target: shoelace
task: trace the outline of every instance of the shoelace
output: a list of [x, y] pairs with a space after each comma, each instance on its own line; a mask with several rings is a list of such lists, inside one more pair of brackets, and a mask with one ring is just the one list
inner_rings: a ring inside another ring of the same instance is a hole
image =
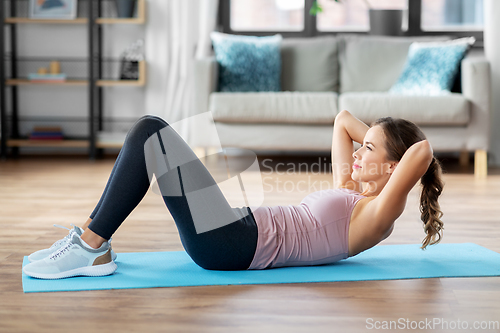
[[[58, 247], [62, 245], [62, 243], [66, 243], [68, 240], [72, 238], [74, 231], [74, 229], [70, 229], [64, 226], [56, 224], [53, 224], [54, 227], [65, 229], [70, 231], [69, 234], [64, 237], [64, 238], [57, 241], [51, 246], [51, 248], [56, 247]], [[76, 226], [73, 224], [70, 225], [74, 228]]]
[[58, 250], [51, 255], [49, 259], [54, 260], [61, 256], [63, 254], [67, 251], [69, 250], [69, 249], [73, 244], [74, 243], [70, 240], [68, 240], [67, 244], [63, 247]]
[[[65, 229], [69, 231], [70, 229], [64, 226], [57, 224], [53, 224], [54, 227]], [[74, 228], [76, 225], [74, 224], [69, 224]]]

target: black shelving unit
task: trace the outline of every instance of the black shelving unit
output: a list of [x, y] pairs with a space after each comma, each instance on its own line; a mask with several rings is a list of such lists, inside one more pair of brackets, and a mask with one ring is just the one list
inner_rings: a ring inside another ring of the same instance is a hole
[[[3, 62], [0, 68], [0, 137], [1, 135], [0, 144], [0, 157], [5, 160], [7, 153], [7, 139], [6, 108], [5, 85], [5, 66]], [[3, 2], [0, 11], [0, 54], [3, 58], [5, 55], [4, 25], [5, 19], [5, 7]]]
[[[88, 113], [86, 117], [88, 122], [88, 135], [84, 138], [75, 138], [60, 144], [54, 142], [54, 146], [73, 147], [88, 147], [89, 158], [95, 159], [103, 145], [98, 146], [97, 139], [97, 132], [103, 130], [103, 87], [113, 85], [144, 86], [144, 78], [135, 82], [120, 82], [118, 74], [119, 60], [107, 59], [103, 58], [103, 35], [102, 24], [129, 23], [144, 24], [145, 6], [145, 0], [138, 0], [138, 18], [122, 19], [116, 17], [113, 0], [78, 0], [77, 18], [73, 20], [42, 20], [30, 19], [28, 14], [29, 0], [0, 0], [0, 48], [0, 53], [3, 57], [3, 61], [0, 67], [0, 131], [1, 135], [0, 150], [0, 155], [3, 159], [7, 158], [9, 147], [15, 156], [18, 152], [18, 147], [26, 145], [21, 139], [19, 131], [18, 86], [31, 84], [27, 77], [27, 73], [33, 73], [42, 64], [47, 64], [50, 59], [39, 57], [18, 57], [17, 50], [17, 25], [30, 23], [41, 24], [79, 24], [87, 26], [87, 32], [88, 54], [81, 58], [58, 58], [67, 76], [67, 81], [60, 85], [87, 86], [88, 92]], [[6, 54], [5, 26], [10, 25], [9, 42], [9, 54]], [[6, 94], [10, 92], [10, 103], [7, 103]]]
[[96, 73], [97, 65], [99, 54], [99, 50], [96, 51], [94, 38], [97, 28], [95, 21], [99, 16], [100, 11], [99, 6], [100, 0], [87, 0], [89, 8], [88, 7], [89, 17], [88, 23], [89, 45], [89, 83], [88, 87], [89, 91], [88, 95], [89, 99], [89, 157], [94, 160], [96, 156], [96, 137], [95, 114], [95, 109], [98, 104], [96, 103], [97, 89], [95, 83], [98, 77], [98, 73]]
[[[9, 147], [8, 143], [10, 139], [15, 140], [22, 140], [19, 130], [19, 117], [18, 94], [19, 86], [30, 84], [27, 75], [36, 71], [40, 64], [47, 63], [52, 59], [40, 57], [19, 57], [17, 52], [18, 48], [17, 39], [18, 32], [17, 25], [24, 23], [51, 23], [48, 21], [38, 22], [29, 18], [29, 0], [2, 0], [0, 8], [0, 52], [3, 61], [0, 70], [0, 84], [1, 98], [0, 102], [1, 140], [0, 155], [4, 160], [7, 156]], [[85, 86], [92, 81], [88, 75], [88, 54], [79, 59], [69, 58], [59, 60], [68, 76], [68, 81], [63, 85], [78, 85]], [[94, 25], [96, 23], [88, 16], [90, 5], [96, 0], [78, 1], [78, 18], [74, 20], [61, 20], [57, 23], [73, 23]], [[91, 159], [95, 157], [92, 138], [94, 135], [90, 130], [88, 136], [84, 140], [89, 140], [89, 155]], [[9, 25], [9, 54], [6, 53], [5, 28]], [[19, 145], [11, 145], [12, 155], [17, 155]], [[89, 122], [93, 122], [92, 116], [94, 113], [90, 105], [89, 110]], [[82, 140], [73, 140], [76, 146], [82, 146]], [[58, 146], [72, 146], [67, 141]], [[7, 93], [10, 97], [10, 105], [7, 105]], [[89, 34], [88, 43], [95, 37]], [[41, 142], [40, 146], [48, 146]]]

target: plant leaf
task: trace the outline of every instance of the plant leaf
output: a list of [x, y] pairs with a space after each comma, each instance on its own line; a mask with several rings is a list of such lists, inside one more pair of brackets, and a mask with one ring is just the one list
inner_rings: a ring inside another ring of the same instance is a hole
[[310, 9], [309, 14], [314, 16], [318, 14], [319, 13], [323, 12], [323, 10], [321, 6], [319, 5], [317, 1], [314, 1]]

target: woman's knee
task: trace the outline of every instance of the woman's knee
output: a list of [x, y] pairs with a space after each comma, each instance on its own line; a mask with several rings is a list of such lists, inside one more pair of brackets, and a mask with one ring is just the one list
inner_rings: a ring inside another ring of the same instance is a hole
[[129, 129], [128, 137], [135, 136], [143, 134], [146, 134], [145, 138], [147, 139], [148, 137], [156, 132], [169, 125], [166, 121], [159, 117], [150, 115], [145, 115], [138, 119], [134, 124], [130, 130]]
[[160, 122], [166, 125], [168, 125], [168, 123], [162, 118], [158, 116], [154, 115], [142, 115], [138, 120], [138, 121], [155, 120]]
[[134, 125], [134, 127], [137, 127], [149, 129], [153, 129], [162, 128], [169, 125], [166, 121], [161, 118], [157, 116], [149, 115], [144, 115], [139, 118]]

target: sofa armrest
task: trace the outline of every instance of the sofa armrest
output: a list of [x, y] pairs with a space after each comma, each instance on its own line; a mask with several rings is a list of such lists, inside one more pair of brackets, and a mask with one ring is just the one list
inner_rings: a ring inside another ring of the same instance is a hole
[[214, 56], [209, 58], [195, 59], [195, 85], [194, 83], [195, 90], [195, 98], [196, 114], [207, 112], [208, 110], [209, 97], [211, 93], [217, 91], [218, 77], [218, 64]]
[[462, 94], [471, 102], [471, 119], [468, 126], [469, 138], [466, 149], [470, 151], [475, 150], [488, 150], [489, 146], [490, 128], [491, 100], [491, 78], [489, 61], [485, 58], [484, 53], [479, 53], [470, 53], [461, 63], [461, 76]]

